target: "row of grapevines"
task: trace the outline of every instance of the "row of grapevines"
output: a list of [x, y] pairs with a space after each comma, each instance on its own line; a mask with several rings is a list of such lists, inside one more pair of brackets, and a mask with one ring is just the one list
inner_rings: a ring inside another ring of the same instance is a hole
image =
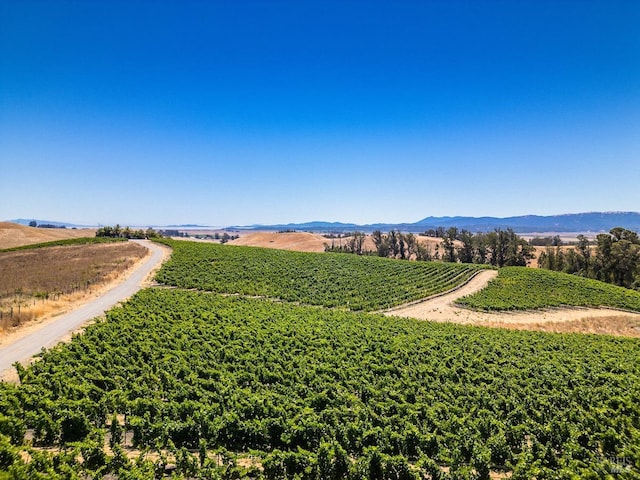
[[602, 306], [640, 312], [640, 292], [586, 278], [559, 272], [521, 267], [505, 267], [499, 271], [499, 275], [486, 288], [475, 294], [458, 300], [458, 304], [476, 309], [491, 310], [521, 310], [563, 306], [597, 307]]
[[452, 288], [466, 281], [482, 267], [470, 265], [399, 261], [376, 257], [363, 257], [352, 255], [307, 253], [259, 248], [177, 241], [164, 241], [173, 248], [173, 255], [157, 275], [157, 279], [165, 284], [188, 288], [194, 288], [223, 293], [233, 293], [282, 299], [288, 301], [330, 307], [346, 307], [352, 310], [376, 310], [390, 307], [429, 296]]
[[[489, 478], [490, 471], [511, 471], [514, 478], [603, 478], [623, 460], [640, 468], [640, 342], [632, 339], [506, 331], [387, 318], [381, 316], [198, 292], [153, 289], [143, 291], [71, 342], [44, 353], [41, 360], [22, 373], [20, 386], [0, 385], [0, 433], [11, 437], [16, 450], [28, 428], [36, 445], [85, 445], [85, 462], [73, 467], [91, 476], [109, 462], [92, 457], [90, 445], [101, 443], [108, 420], [116, 414], [125, 415], [125, 428], [137, 447], [161, 450], [169, 446], [185, 452], [203, 447], [255, 452], [262, 460], [265, 471], [252, 473], [265, 478], [328, 478], [320, 473], [328, 447], [336, 458], [348, 459], [342, 478], [381, 478], [370, 469], [383, 468], [371, 451], [383, 454], [390, 465], [423, 467], [440, 478]], [[405, 468], [403, 475], [384, 478], [416, 478], [418, 471]], [[367, 468], [357, 470], [361, 458], [367, 458]]]

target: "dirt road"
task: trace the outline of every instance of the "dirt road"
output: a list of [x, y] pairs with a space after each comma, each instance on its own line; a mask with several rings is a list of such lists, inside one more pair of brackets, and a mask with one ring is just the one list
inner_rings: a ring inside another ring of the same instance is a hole
[[0, 345], [0, 379], [9, 377], [13, 372], [12, 364], [17, 361], [25, 363], [43, 348], [50, 348], [92, 319], [100, 316], [118, 303], [128, 298], [138, 291], [149, 274], [161, 264], [166, 252], [163, 248], [149, 241], [138, 241], [151, 250], [151, 255], [125, 280], [99, 297], [66, 314], [62, 315], [35, 327], [28, 334], [19, 336]]
[[495, 327], [564, 332], [600, 333], [640, 337], [640, 314], [624, 312], [605, 308], [579, 308], [573, 307], [511, 312], [481, 312], [458, 307], [454, 303], [456, 299], [476, 292], [483, 288], [497, 275], [497, 271], [483, 271], [461, 287], [447, 294], [423, 301], [402, 306], [386, 311], [384, 315], [410, 317], [425, 320]]

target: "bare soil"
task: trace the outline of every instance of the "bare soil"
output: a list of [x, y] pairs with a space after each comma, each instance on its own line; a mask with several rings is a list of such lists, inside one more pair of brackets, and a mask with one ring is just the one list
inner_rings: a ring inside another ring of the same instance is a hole
[[605, 334], [640, 338], [640, 314], [602, 308], [560, 308], [515, 312], [480, 312], [458, 307], [454, 303], [457, 299], [483, 289], [497, 275], [497, 271], [483, 271], [461, 287], [444, 295], [434, 297], [421, 302], [413, 303], [388, 310], [384, 314], [391, 316], [411, 317], [424, 320], [455, 323], [489, 327], [552, 332]]

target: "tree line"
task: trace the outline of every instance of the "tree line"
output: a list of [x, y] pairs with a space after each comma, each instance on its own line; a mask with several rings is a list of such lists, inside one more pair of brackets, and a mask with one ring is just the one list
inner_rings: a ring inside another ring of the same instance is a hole
[[594, 246], [584, 235], [579, 235], [577, 245], [570, 249], [555, 248], [549, 247], [539, 255], [539, 266], [546, 269], [578, 275], [633, 289], [640, 289], [640, 238], [636, 232], [617, 226], [608, 233], [596, 235]]
[[104, 226], [99, 228], [96, 233], [96, 237], [122, 238], [131, 239], [142, 239], [159, 238], [162, 236], [152, 228], [134, 230], [127, 226], [123, 228], [118, 224], [115, 226]]
[[331, 245], [325, 243], [325, 251], [348, 253], [363, 255], [368, 254], [383, 257], [408, 260], [453, 262], [483, 264], [489, 264], [500, 267], [505, 266], [526, 266], [528, 261], [534, 258], [534, 248], [528, 241], [518, 235], [511, 229], [504, 230], [498, 229], [491, 232], [474, 234], [468, 230], [453, 227], [439, 232], [442, 236], [442, 243], [432, 250], [431, 246], [422, 242], [412, 233], [403, 233], [397, 230], [392, 230], [385, 234], [378, 230], [374, 231], [371, 236], [375, 248], [374, 252], [364, 248], [366, 235], [361, 232], [356, 232], [336, 246], [333, 239]]

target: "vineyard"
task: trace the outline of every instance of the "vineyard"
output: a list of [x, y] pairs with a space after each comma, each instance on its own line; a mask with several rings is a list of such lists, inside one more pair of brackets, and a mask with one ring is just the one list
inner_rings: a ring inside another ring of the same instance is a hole
[[[263, 249], [168, 241], [175, 252], [157, 278], [178, 288], [147, 288], [66, 343], [42, 353], [39, 360], [26, 369], [17, 364], [20, 385], [0, 383], [0, 479], [171, 478], [236, 479], [378, 479], [390, 480], [640, 478], [640, 340], [603, 336], [522, 332], [391, 318], [342, 307], [370, 310], [412, 299], [421, 292], [446, 290], [477, 270], [472, 268], [337, 254], [307, 254]], [[404, 284], [403, 275], [422, 283], [415, 293]], [[518, 276], [521, 269], [501, 269], [500, 277]], [[547, 288], [583, 290], [574, 285], [556, 284]], [[540, 285], [525, 283], [526, 289], [544, 288]]]
[[573, 275], [545, 270], [517, 267], [505, 267], [499, 271], [498, 277], [490, 283], [487, 288], [471, 296], [461, 299], [456, 303], [467, 307], [482, 310], [522, 310], [564, 306], [595, 307], [603, 306], [633, 311], [640, 311], [640, 292]]
[[[126, 432], [142, 459], [126, 468], [141, 472], [162, 472], [167, 465], [144, 453], [171, 451], [179, 461], [181, 474], [221, 475], [221, 469], [206, 453], [199, 464], [193, 454], [205, 445], [212, 451], [251, 452], [260, 458], [263, 470], [252, 468], [242, 474], [271, 477], [330, 478], [322, 470], [342, 469], [353, 478], [370, 478], [371, 468], [400, 469], [408, 479], [421, 472], [428, 478], [488, 478], [490, 472], [510, 471], [512, 478], [600, 478], [626, 461], [640, 463], [640, 342], [630, 340], [578, 335], [559, 336], [385, 319], [379, 316], [205, 293], [155, 289], [142, 292], [70, 343], [50, 350], [31, 369], [21, 371], [21, 386], [2, 385], [0, 431], [19, 445], [28, 430], [35, 446], [66, 446], [81, 458], [67, 467], [91, 476], [113, 471], [117, 462], [100, 453], [106, 430]], [[32, 472], [34, 463], [22, 465], [16, 459], [15, 472]], [[5, 458], [18, 450], [5, 447]]]
[[400, 262], [383, 258], [342, 254], [328, 254], [297, 252], [261, 248], [166, 240], [162, 242], [172, 247], [173, 253], [171, 260], [164, 265], [157, 277], [160, 282], [184, 288], [194, 288], [223, 293], [276, 298], [287, 301], [327, 307], [344, 307], [354, 310], [372, 311], [395, 306], [448, 290], [466, 281], [482, 267], [474, 265], [449, 264], [432, 262]]

